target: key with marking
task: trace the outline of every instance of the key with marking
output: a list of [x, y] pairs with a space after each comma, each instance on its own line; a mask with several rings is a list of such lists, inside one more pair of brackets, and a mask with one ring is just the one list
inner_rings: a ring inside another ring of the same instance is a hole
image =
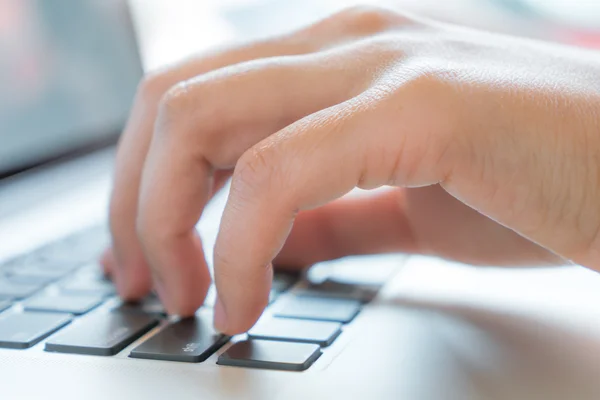
[[254, 368], [295, 371], [301, 371], [305, 370], [312, 365], [321, 354], [320, 348], [317, 344], [281, 342], [262, 340], [246, 340], [236, 343], [232, 346], [218, 358], [217, 364], [221, 365]]
[[217, 333], [213, 328], [211, 315], [198, 313], [193, 317], [183, 319], [170, 325], [140, 345], [131, 352], [130, 357], [135, 358], [174, 361], [197, 363], [205, 360], [228, 341], [229, 337]]
[[361, 307], [361, 302], [356, 300], [351, 299], [316, 297], [293, 296], [275, 304], [275, 308], [274, 315], [278, 317], [303, 319], [314, 320], [330, 321], [346, 323], [351, 321], [358, 313]]
[[115, 312], [98, 314], [82, 319], [46, 342], [45, 351], [79, 354], [106, 356], [114, 355], [154, 327], [158, 324], [158, 320], [150, 316], [141, 314], [131, 314]]
[[25, 310], [38, 311], [62, 312], [79, 315], [87, 313], [92, 309], [100, 305], [103, 301], [103, 297], [96, 295], [65, 295], [63, 294], [51, 295], [41, 294], [24, 301]]
[[24, 312], [22, 313], [5, 313], [0, 316], [0, 347], [18, 349], [23, 349], [28, 348], [34, 345], [70, 322], [71, 318], [63, 314], [44, 313], [32, 312]]
[[253, 339], [259, 339], [285, 341], [295, 342], [312, 343], [322, 346], [329, 346], [338, 336], [341, 332], [341, 324], [337, 322], [315, 321], [286, 318], [273, 318], [263, 317], [258, 322], [248, 333], [249, 337]]
[[29, 284], [12, 282], [4, 278], [0, 278], [0, 297], [7, 298], [21, 299], [27, 297], [28, 297], [40, 289], [41, 289], [42, 285], [36, 284]]

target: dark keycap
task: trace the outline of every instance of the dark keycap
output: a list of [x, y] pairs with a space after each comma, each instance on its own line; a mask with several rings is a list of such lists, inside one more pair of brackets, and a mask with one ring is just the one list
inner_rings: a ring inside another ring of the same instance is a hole
[[0, 312], [1, 312], [11, 307], [12, 306], [12, 302], [8, 300], [0, 300]]
[[341, 324], [337, 322], [315, 321], [290, 319], [286, 318], [262, 318], [248, 333], [249, 337], [253, 339], [260, 339], [311, 343], [318, 344], [322, 346], [329, 346], [341, 332]]
[[183, 319], [170, 325], [136, 348], [131, 353], [129, 357], [136, 358], [188, 362], [197, 363], [205, 360], [228, 341], [229, 337], [222, 335], [216, 333], [212, 326], [212, 318], [208, 315], [203, 315], [197, 314], [195, 317]]
[[71, 318], [63, 314], [59, 314], [28, 312], [22, 313], [5, 313], [0, 316], [0, 347], [18, 349], [29, 348], [70, 322]]
[[303, 319], [314, 320], [333, 321], [346, 323], [352, 320], [359, 312], [361, 305], [359, 301], [350, 299], [295, 296], [284, 300], [282, 303], [276, 303], [275, 316], [279, 317]]
[[0, 297], [5, 298], [9, 298], [20, 299], [28, 297], [40, 289], [41, 289], [42, 285], [36, 284], [29, 284], [12, 282], [5, 278], [0, 278]]
[[121, 304], [115, 308], [115, 311], [130, 313], [147, 314], [158, 316], [162, 317], [167, 315], [166, 311], [164, 307], [158, 298], [154, 296], [149, 296], [138, 302], [126, 302]]
[[95, 277], [85, 276], [77, 276], [67, 281], [60, 285], [61, 291], [67, 294], [82, 294], [91, 295], [110, 296], [116, 293], [116, 290], [113, 284], [109, 281], [102, 279], [96, 279]]
[[95, 295], [66, 295], [62, 294], [54, 295], [44, 295], [35, 296], [25, 301], [24, 305], [26, 310], [37, 311], [63, 312], [72, 314], [81, 315], [100, 305], [103, 301], [103, 297]]
[[310, 367], [321, 354], [320, 347], [314, 344], [284, 342], [260, 340], [247, 340], [236, 343], [232, 346], [218, 358], [217, 364], [222, 365], [255, 368], [296, 371], [302, 371]]
[[326, 281], [320, 284], [309, 284], [308, 288], [294, 293], [299, 296], [324, 297], [335, 297], [340, 298], [355, 299], [365, 303], [369, 302], [375, 298], [379, 290], [379, 287], [362, 286], [354, 285], [348, 285], [330, 281]]
[[46, 351], [66, 353], [108, 356], [116, 354], [158, 324], [158, 320], [147, 315], [112, 312], [94, 315], [88, 318], [81, 319], [67, 329], [50, 339], [45, 346]]
[[[215, 305], [216, 300], [217, 296], [216, 287], [213, 285], [210, 286], [203, 304], [203, 307], [213, 308]], [[271, 303], [276, 300], [278, 296], [278, 292], [274, 291], [276, 290], [271, 290], [270, 292], [269, 299], [269, 303]]]

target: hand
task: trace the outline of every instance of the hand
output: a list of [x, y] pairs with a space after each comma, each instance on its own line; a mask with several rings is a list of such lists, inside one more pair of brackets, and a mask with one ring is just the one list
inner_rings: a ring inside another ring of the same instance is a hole
[[[600, 58], [584, 51], [485, 33], [395, 14], [387, 11], [353, 8], [291, 34], [206, 55], [154, 74], [144, 79], [119, 147], [110, 213], [114, 258], [107, 257], [122, 297], [139, 298], [154, 285], [169, 312], [189, 316], [202, 304], [210, 281], [200, 241], [194, 228], [208, 199], [232, 176], [232, 186], [215, 248], [215, 276], [219, 299], [215, 311], [215, 326], [224, 333], [241, 333], [253, 325], [267, 303], [273, 262], [289, 266], [300, 266], [349, 254], [397, 251], [438, 255], [470, 263], [493, 264], [565, 263], [565, 259], [600, 270], [599, 242], [600, 205]], [[369, 196], [340, 198], [356, 187], [370, 189], [388, 185], [395, 187]]]

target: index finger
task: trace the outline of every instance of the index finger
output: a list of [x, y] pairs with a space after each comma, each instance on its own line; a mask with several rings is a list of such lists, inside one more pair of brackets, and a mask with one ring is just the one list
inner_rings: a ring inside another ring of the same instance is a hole
[[[200, 241], [194, 228], [209, 197], [212, 177], [217, 170], [232, 168], [240, 156], [251, 146], [290, 123], [316, 111], [340, 102], [351, 96], [350, 90], [360, 90], [360, 67], [353, 71], [346, 68], [344, 73], [323, 63], [323, 59], [299, 56], [251, 62], [217, 71], [180, 85], [169, 92], [162, 103], [150, 149], [143, 173], [137, 223], [138, 232], [144, 252], [153, 273], [156, 288], [168, 311], [175, 314], [190, 315], [201, 305], [209, 282], [208, 272]], [[328, 86], [312, 84], [318, 77]]]

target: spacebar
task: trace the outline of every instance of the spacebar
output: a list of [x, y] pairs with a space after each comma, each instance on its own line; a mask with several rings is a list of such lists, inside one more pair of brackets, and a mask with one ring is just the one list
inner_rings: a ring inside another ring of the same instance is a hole
[[94, 315], [80, 320], [47, 341], [45, 351], [55, 352], [107, 356], [114, 355], [158, 324], [158, 320], [148, 315], [113, 312]]

